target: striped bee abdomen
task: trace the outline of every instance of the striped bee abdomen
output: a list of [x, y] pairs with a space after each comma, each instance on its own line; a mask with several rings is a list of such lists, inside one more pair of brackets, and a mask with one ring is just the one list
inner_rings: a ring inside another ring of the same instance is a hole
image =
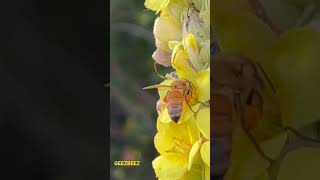
[[181, 116], [182, 112], [182, 103], [177, 104], [173, 103], [169, 103], [168, 105], [168, 109], [169, 115], [172, 120], [177, 123], [179, 120]]
[[212, 99], [212, 108], [211, 115], [212, 119], [211, 136], [212, 144], [213, 148], [211, 148], [212, 159], [213, 163], [213, 167], [210, 172], [215, 176], [222, 176], [227, 170], [229, 166], [230, 156], [231, 152], [232, 136], [234, 128], [232, 118], [232, 104], [227, 97], [222, 94], [216, 93], [218, 92], [213, 92]]
[[177, 123], [179, 120], [181, 116], [182, 112], [182, 107], [184, 100], [183, 94], [179, 91], [169, 91], [166, 97], [166, 101], [169, 115], [172, 120]]

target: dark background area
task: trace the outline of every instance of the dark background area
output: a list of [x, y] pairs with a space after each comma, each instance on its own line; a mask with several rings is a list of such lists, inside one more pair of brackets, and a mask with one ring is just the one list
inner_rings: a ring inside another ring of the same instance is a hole
[[0, 1], [0, 21], [1, 25], [0, 36], [0, 122], [0, 179], [8, 180], [12, 179], [71, 180], [89, 180], [107, 179], [107, 127], [106, 107], [109, 98], [107, 89], [102, 86], [107, 81], [108, 69], [106, 20], [107, 14], [107, 1], [93, 1], [35, 0], [23, 1], [13, 0], [11, 1]]

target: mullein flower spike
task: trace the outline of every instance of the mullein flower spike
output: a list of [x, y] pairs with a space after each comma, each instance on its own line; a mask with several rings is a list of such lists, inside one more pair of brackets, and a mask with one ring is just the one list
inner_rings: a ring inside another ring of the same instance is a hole
[[[157, 109], [158, 114], [157, 123], [157, 133], [154, 139], [154, 145], [160, 155], [153, 160], [152, 164], [157, 178], [163, 180], [210, 180], [210, 106], [208, 105], [210, 100], [210, 67], [209, 63], [210, 55], [210, 0], [145, 0], [145, 7], [155, 12], [158, 16], [155, 20], [153, 32], [154, 33], [156, 49], [152, 56], [156, 63], [160, 64], [166, 67], [170, 66], [174, 69], [173, 73], [175, 78], [170, 78], [172, 74], [167, 74], [167, 79], [160, 83], [161, 88], [158, 88], [159, 98], [157, 102]], [[178, 121], [174, 122], [170, 117], [168, 108], [164, 99], [167, 95], [173, 82], [180, 79], [188, 82], [192, 85], [190, 99], [183, 101], [181, 115]]]

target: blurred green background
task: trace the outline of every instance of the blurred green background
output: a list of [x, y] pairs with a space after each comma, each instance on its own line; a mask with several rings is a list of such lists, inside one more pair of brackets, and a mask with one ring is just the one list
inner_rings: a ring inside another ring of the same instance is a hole
[[[157, 90], [151, 91], [141, 90], [147, 85], [160, 83], [161, 79], [154, 72], [152, 54], [155, 49], [153, 33], [152, 32], [153, 24], [156, 17], [155, 13], [150, 11], [145, 11], [144, 0], [111, 0], [110, 5], [110, 66], [111, 80], [110, 95], [111, 99], [110, 128], [110, 162], [111, 180], [117, 180], [128, 179], [132, 180], [137, 179], [155, 179], [155, 175], [151, 165], [152, 161], [157, 155], [153, 142], [153, 138], [156, 132], [156, 121], [157, 115], [156, 110]], [[115, 160], [141, 160], [141, 167], [121, 167], [112, 165]]]

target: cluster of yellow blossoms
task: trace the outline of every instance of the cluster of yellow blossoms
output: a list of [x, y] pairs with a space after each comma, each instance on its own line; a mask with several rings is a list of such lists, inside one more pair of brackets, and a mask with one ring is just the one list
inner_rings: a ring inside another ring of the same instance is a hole
[[154, 33], [156, 48], [157, 48], [152, 56], [157, 63], [167, 67], [171, 66], [175, 71], [167, 75], [166, 78], [161, 84], [170, 86], [171, 82], [181, 79], [187, 80], [192, 86], [192, 98], [189, 102], [184, 101], [182, 107], [182, 112], [179, 121], [176, 123], [170, 118], [166, 104], [161, 103], [171, 87], [157, 89], [160, 97], [158, 103], [163, 105], [158, 105], [157, 133], [154, 139], [155, 146], [160, 155], [152, 162], [157, 178], [163, 180], [206, 180], [210, 179], [210, 79], [210, 0], [145, 0], [145, 7], [156, 12], [158, 16], [155, 21], [154, 26]]

